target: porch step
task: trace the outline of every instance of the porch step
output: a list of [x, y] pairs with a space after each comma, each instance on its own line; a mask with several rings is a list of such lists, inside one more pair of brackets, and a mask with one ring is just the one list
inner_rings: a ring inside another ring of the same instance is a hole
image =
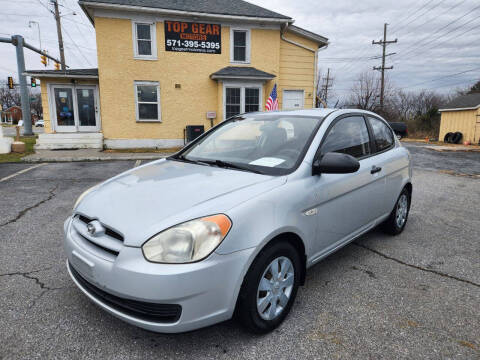
[[87, 148], [92, 149], [103, 149], [103, 133], [51, 133], [53, 134], [43, 133], [45, 134], [40, 134], [34, 147], [37, 150], [67, 149], [83, 149]]

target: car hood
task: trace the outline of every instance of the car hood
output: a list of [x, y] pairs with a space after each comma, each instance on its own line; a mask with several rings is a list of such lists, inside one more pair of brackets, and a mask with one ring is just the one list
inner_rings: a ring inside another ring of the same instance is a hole
[[[189, 163], [171, 160], [161, 160], [128, 171], [105, 182], [86, 195], [77, 207], [76, 212], [93, 219], [97, 219], [106, 226], [122, 234], [125, 240], [124, 244], [128, 246], [140, 246], [150, 237], [170, 226], [198, 217], [224, 212], [239, 203], [279, 185], [280, 181], [274, 181], [275, 177], [248, 172]], [[264, 184], [254, 190], [249, 188], [259, 184]], [[269, 187], [268, 182], [273, 183]]]

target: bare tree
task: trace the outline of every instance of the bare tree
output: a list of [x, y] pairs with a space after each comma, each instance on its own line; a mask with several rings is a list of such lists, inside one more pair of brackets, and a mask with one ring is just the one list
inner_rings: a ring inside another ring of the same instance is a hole
[[[379, 105], [379, 97], [381, 84], [380, 83], [380, 78], [373, 71], [365, 71], [367, 72], [360, 73], [353, 86], [351, 89], [351, 93], [347, 100], [348, 106], [352, 106], [361, 109], [373, 111], [377, 110]], [[390, 87], [387, 80], [386, 82], [385, 89], [386, 99], [390, 92]]]
[[43, 118], [43, 110], [41, 98], [41, 94], [39, 93], [34, 93], [36, 94], [32, 94], [33, 101], [32, 99], [31, 103], [31, 107], [32, 113], [36, 115], [39, 119], [42, 118]]
[[3, 85], [5, 86], [0, 87], [0, 105], [2, 108], [0, 110], [9, 108], [9, 107], [17, 105], [19, 106], [21, 102], [20, 101], [20, 95], [17, 89], [14, 89], [10, 90], [7, 85]]

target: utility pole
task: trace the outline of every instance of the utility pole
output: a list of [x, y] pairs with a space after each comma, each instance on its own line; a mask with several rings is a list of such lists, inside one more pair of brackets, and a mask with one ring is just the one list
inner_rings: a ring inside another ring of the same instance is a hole
[[66, 70], [65, 61], [64, 49], [62, 33], [61, 26], [61, 19], [59, 11], [58, 0], [51, 0], [54, 5], [54, 14], [56, 22], [57, 29], [57, 33], [59, 46], [60, 58], [62, 70]]
[[[327, 71], [327, 76], [322, 79], [322, 83], [323, 85], [318, 87], [318, 91], [317, 95], [316, 100], [317, 101], [316, 106], [319, 107], [320, 103], [326, 108], [327, 108], [328, 96], [328, 91], [332, 86], [331, 82], [330, 81], [334, 79], [330, 77], [330, 68], [328, 68]], [[318, 78], [320, 79], [320, 73]]]
[[396, 39], [392, 41], [387, 41], [387, 28], [388, 24], [386, 22], [384, 25], [384, 35], [383, 40], [377, 41], [372, 41], [372, 44], [377, 45], [381, 45], [382, 47], [382, 66], [380, 67], [373, 67], [374, 70], [378, 70], [381, 71], [381, 82], [380, 103], [380, 107], [383, 111], [384, 105], [384, 100], [385, 74], [385, 70], [389, 70], [393, 69], [393, 66], [387, 67], [385, 66], [386, 52], [386, 47], [388, 44], [397, 43], [397, 39]]
[[24, 122], [24, 135], [33, 135], [32, 128], [30, 102], [29, 89], [28, 91], [25, 71], [24, 48], [29, 49], [39, 54], [58, 62], [59, 60], [49, 56], [46, 52], [36, 48], [26, 43], [21, 35], [14, 35], [10, 38], [0, 37], [0, 43], [10, 43], [16, 47], [17, 67], [19, 80], [21, 100], [22, 114]]
[[328, 84], [331, 82], [329, 81], [334, 79], [330, 78], [330, 68], [328, 68], [327, 71], [327, 76], [325, 79], [325, 84], [323, 87], [324, 95], [325, 99], [325, 103], [328, 104], [328, 93], [329, 87], [330, 89], [332, 85]]
[[11, 39], [12, 39], [12, 44], [16, 45], [17, 65], [20, 88], [21, 101], [22, 113], [22, 117], [24, 121], [24, 135], [28, 136], [33, 135], [32, 128], [31, 114], [30, 101], [30, 97], [28, 92], [27, 85], [26, 77], [24, 74], [25, 70], [24, 49], [24, 40], [22, 36], [18, 35], [14, 35]]

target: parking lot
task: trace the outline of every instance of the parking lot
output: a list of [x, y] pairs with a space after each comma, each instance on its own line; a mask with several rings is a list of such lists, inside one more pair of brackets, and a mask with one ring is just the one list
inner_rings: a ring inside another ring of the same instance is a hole
[[480, 170], [480, 153], [440, 153], [409, 143], [414, 161], [414, 192], [410, 218], [405, 231], [397, 237], [389, 237], [378, 231], [372, 231], [310, 269], [305, 286], [301, 288], [291, 313], [282, 326], [272, 333], [264, 336], [254, 336], [246, 333], [233, 321], [184, 334], [166, 335], [148, 332], [129, 325], [100, 310], [77, 289], [67, 274], [62, 246], [63, 222], [70, 212], [75, 199], [87, 188], [134, 166], [135, 161], [28, 164], [0, 164], [0, 359], [71, 358], [112, 358], [119, 359], [150, 358], [181, 359], [193, 358], [326, 359], [380, 358], [471, 359], [480, 357], [480, 190]]

